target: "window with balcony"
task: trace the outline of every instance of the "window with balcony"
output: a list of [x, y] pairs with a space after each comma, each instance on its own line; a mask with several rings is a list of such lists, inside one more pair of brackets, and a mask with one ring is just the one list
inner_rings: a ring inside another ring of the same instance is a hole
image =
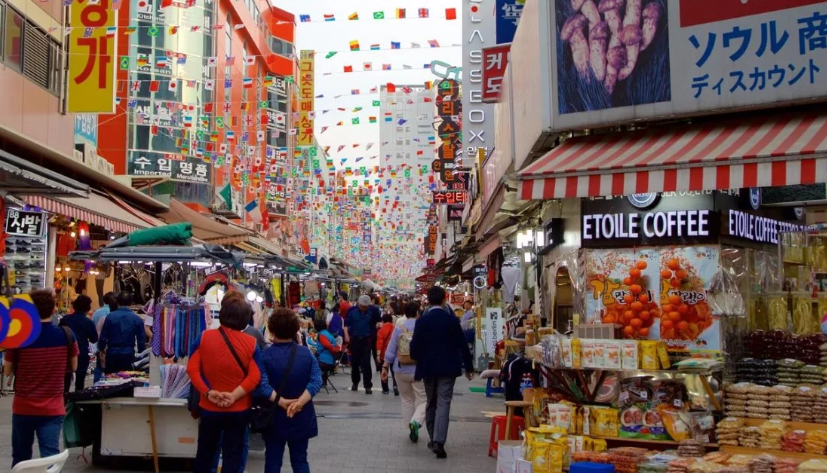
[[2, 25], [3, 62], [9, 67], [16, 70], [21, 70], [22, 60], [23, 38], [24, 21], [22, 16], [9, 7], [5, 6], [3, 10]]
[[59, 91], [61, 82], [61, 71], [62, 51], [60, 46], [51, 36], [8, 5], [0, 1], [0, 61], [8, 67], [21, 73], [33, 82], [57, 95]]
[[273, 53], [278, 54], [284, 56], [289, 56], [293, 55], [294, 48], [293, 44], [270, 35], [269, 38], [270, 48]]

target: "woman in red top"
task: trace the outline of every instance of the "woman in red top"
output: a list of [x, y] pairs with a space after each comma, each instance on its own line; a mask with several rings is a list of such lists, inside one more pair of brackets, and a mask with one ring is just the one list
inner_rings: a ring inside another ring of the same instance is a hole
[[261, 374], [255, 359], [256, 342], [254, 338], [242, 332], [247, 326], [252, 314], [251, 308], [244, 298], [226, 295], [219, 312], [220, 328], [203, 332], [196, 350], [190, 358], [187, 368], [193, 387], [202, 395], [199, 405], [201, 413], [197, 451], [194, 469], [194, 473], [207, 473], [211, 471], [216, 451], [221, 444], [223, 455], [223, 473], [242, 473], [249, 411], [252, 405], [251, 394], [259, 384]]
[[[382, 319], [382, 325], [377, 334], [376, 348], [377, 354], [377, 362], [380, 367], [384, 364], [385, 352], [387, 348], [394, 330], [393, 317], [391, 314], [386, 313]], [[389, 394], [389, 386], [387, 380], [382, 380], [382, 394]], [[391, 374], [393, 381], [394, 391], [394, 395], [398, 396], [399, 393], [394, 374], [391, 368]]]

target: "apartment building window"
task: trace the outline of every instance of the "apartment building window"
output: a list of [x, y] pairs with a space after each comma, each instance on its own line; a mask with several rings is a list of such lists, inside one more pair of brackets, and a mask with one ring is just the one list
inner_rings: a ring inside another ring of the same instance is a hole
[[62, 53], [60, 46], [50, 35], [10, 7], [0, 1], [0, 60], [9, 68], [20, 72], [33, 82], [55, 94], [59, 94], [60, 80], [60, 69]]
[[402, 133], [403, 131], [403, 127], [398, 126], [399, 127], [396, 127], [397, 134], [398, 133]]
[[270, 35], [269, 38], [270, 48], [273, 53], [278, 54], [284, 56], [289, 56], [293, 54], [293, 44], [283, 40]]
[[410, 126], [406, 126], [405, 129], [406, 132], [409, 133], [411, 132], [411, 128]]

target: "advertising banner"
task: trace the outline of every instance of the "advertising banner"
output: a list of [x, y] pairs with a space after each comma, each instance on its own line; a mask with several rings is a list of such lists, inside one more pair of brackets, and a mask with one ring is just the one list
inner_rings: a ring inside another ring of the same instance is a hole
[[481, 54], [482, 48], [497, 45], [496, 35], [495, 0], [463, 0], [463, 13], [462, 82], [462, 151], [460, 158], [476, 156], [478, 148], [484, 148], [487, 154], [494, 146], [495, 115], [493, 105], [480, 102], [483, 87], [482, 78], [483, 67]]
[[198, 158], [166, 153], [146, 152], [130, 152], [127, 167], [127, 175], [134, 177], [154, 177], [167, 178], [172, 180], [206, 184], [211, 183], [212, 166]]
[[314, 122], [314, 78], [315, 70], [314, 51], [308, 50], [301, 50], [300, 54], [299, 69], [299, 121], [296, 125], [298, 137], [297, 142], [298, 146], [313, 146]]
[[496, 0], [496, 40], [497, 44], [511, 43], [518, 26], [525, 0]]
[[[582, 2], [554, 0], [551, 9], [552, 101], [552, 130], [579, 129], [627, 121], [796, 102], [827, 96], [827, 46], [824, 33], [827, 22], [827, 2], [812, 0], [763, 0], [759, 2], [735, 0], [632, 0], [625, 2], [600, 2], [599, 10], [593, 0]], [[604, 8], [615, 3], [619, 8]]]
[[506, 44], [487, 48], [484, 48], [482, 53], [483, 57], [482, 82], [483, 83], [482, 94], [482, 101], [485, 103], [492, 103], [497, 102], [501, 92], [501, 88], [503, 80], [509, 60], [510, 48], [511, 44]]
[[719, 249], [714, 246], [691, 246], [636, 249], [589, 249], [586, 255], [587, 290], [586, 295], [586, 323], [616, 323], [623, 327], [624, 337], [665, 341], [669, 350], [710, 355], [721, 354], [720, 318], [711, 315], [707, 302], [707, 289], [719, 265]]
[[98, 116], [95, 114], [75, 114], [74, 135], [74, 143], [87, 143], [97, 148], [98, 138]]
[[111, 0], [101, 0], [97, 2], [87, 1], [73, 2], [70, 8], [71, 26], [69, 37], [69, 59], [67, 111], [71, 113], [114, 113], [114, 106], [116, 77], [115, 73], [117, 48], [117, 17], [118, 11], [111, 8]]

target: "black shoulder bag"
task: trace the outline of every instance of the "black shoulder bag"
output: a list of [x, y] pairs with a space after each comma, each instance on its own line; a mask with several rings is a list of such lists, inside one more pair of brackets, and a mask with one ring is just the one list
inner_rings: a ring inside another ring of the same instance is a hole
[[[281, 379], [278, 391], [276, 393], [276, 398], [272, 406], [254, 406], [251, 411], [250, 420], [250, 428], [252, 433], [262, 433], [269, 429], [273, 425], [276, 411], [282, 393], [286, 386], [287, 380], [296, 356], [297, 346], [293, 344], [286, 367]], [[219, 330], [232, 355], [246, 376], [248, 372], [234, 348], [225, 332], [221, 328]]]

